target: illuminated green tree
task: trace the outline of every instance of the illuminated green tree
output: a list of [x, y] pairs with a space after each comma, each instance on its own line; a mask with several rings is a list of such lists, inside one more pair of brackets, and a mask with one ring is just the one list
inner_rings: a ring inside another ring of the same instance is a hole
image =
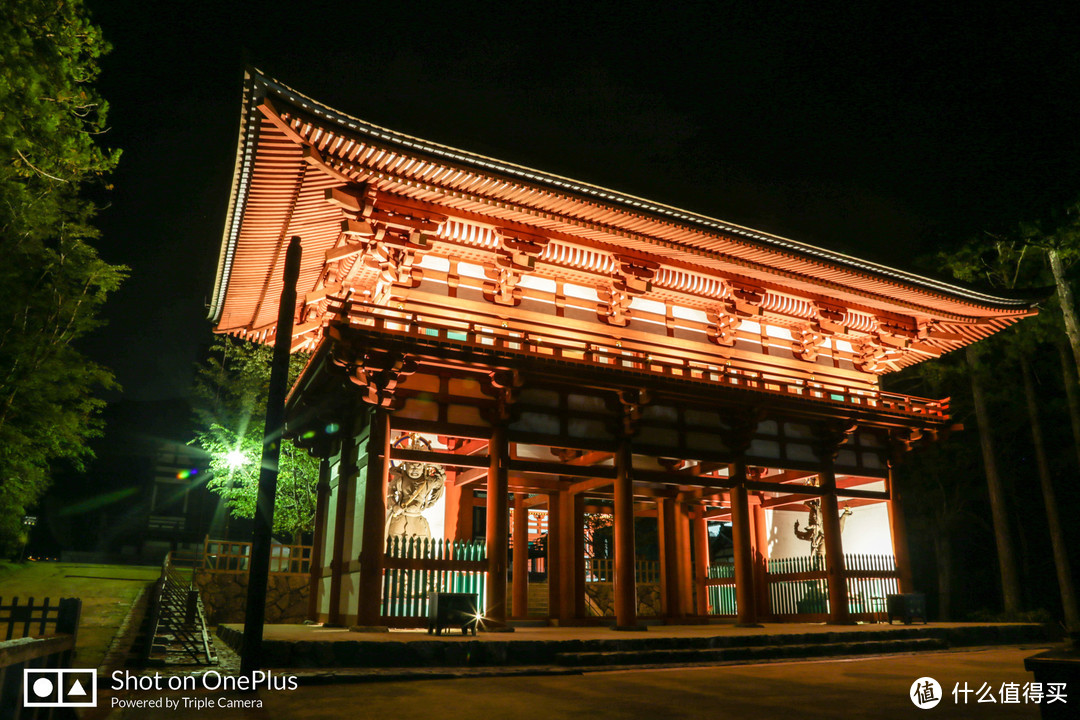
[[99, 73], [98, 59], [110, 49], [79, 0], [8, 0], [0, 6], [0, 172], [0, 546], [12, 544], [21, 529], [22, 517], [47, 489], [54, 464], [65, 461], [78, 469], [91, 454], [87, 440], [101, 433], [98, 414], [104, 403], [92, 394], [100, 387], [116, 387], [111, 371], [92, 362], [75, 349], [74, 342], [101, 324], [97, 314], [109, 293], [119, 286], [128, 269], [103, 262], [90, 242], [99, 236], [92, 224], [97, 208], [85, 195], [90, 188], [103, 186], [103, 177], [114, 168], [120, 152], [104, 150], [96, 140], [105, 131], [107, 105], [91, 85]]
[[[210, 454], [210, 470], [212, 474], [207, 486], [226, 500], [233, 517], [254, 518], [262, 452], [272, 347], [221, 337], [214, 342], [210, 358], [198, 371], [195, 390], [197, 418], [201, 427], [194, 441]], [[300, 534], [313, 530], [319, 461], [286, 439], [281, 446], [273, 532], [299, 540]], [[306, 362], [306, 357], [298, 354], [291, 358], [289, 383], [293, 382]]]

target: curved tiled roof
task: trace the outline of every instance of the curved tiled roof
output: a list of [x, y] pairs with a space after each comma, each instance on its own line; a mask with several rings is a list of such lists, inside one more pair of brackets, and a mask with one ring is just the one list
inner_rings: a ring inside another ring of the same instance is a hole
[[492, 223], [524, 224], [555, 237], [564, 236], [606, 252], [637, 254], [692, 273], [723, 275], [817, 299], [833, 300], [869, 313], [900, 313], [948, 324], [948, 332], [963, 336], [965, 344], [990, 334], [1032, 313], [1033, 300], [997, 296], [903, 271], [604, 188], [479, 155], [376, 126], [322, 105], [253, 69], [246, 76], [236, 169], [209, 317], [220, 331], [257, 331], [274, 323], [285, 240], [296, 233], [304, 238], [305, 258], [299, 285], [301, 293], [314, 288], [322, 268], [322, 251], [332, 248], [340, 233], [340, 216], [328, 211], [323, 192], [351, 181], [370, 181], [393, 193]]

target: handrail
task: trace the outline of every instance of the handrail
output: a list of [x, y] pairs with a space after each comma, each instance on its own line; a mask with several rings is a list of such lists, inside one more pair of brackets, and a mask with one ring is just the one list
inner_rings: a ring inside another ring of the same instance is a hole
[[559, 361], [594, 367], [606, 367], [716, 385], [724, 385], [779, 395], [798, 396], [841, 406], [856, 406], [944, 420], [948, 419], [949, 399], [936, 400], [883, 392], [875, 389], [858, 390], [834, 383], [785, 376], [783, 368], [753, 369], [734, 367], [722, 359], [668, 354], [661, 346], [632, 341], [622, 342], [595, 336], [584, 339], [571, 339], [538, 329], [509, 329], [504, 323], [442, 319], [411, 311], [397, 310], [358, 301], [337, 299], [339, 317], [383, 334], [409, 337], [422, 342], [439, 342], [477, 349], [530, 357], [545, 356]]

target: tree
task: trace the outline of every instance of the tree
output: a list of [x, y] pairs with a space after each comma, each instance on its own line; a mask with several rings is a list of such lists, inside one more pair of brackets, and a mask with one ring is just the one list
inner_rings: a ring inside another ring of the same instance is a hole
[[8, 0], [0, 10], [0, 142], [0, 314], [0, 545], [13, 543], [21, 528], [22, 518], [48, 487], [52, 467], [63, 460], [80, 469], [91, 454], [87, 441], [102, 431], [98, 415], [104, 403], [93, 395], [98, 388], [116, 387], [112, 373], [75, 350], [74, 342], [100, 325], [99, 311], [108, 294], [119, 286], [128, 268], [103, 262], [90, 242], [99, 236], [92, 224], [97, 209], [86, 193], [103, 188], [105, 175], [115, 167], [120, 152], [103, 149], [96, 140], [106, 129], [107, 106], [91, 85], [99, 73], [98, 59], [110, 49], [79, 0]]
[[[1071, 632], [1080, 631], [1080, 611], [1073, 585], [1064, 532], [1061, 524], [1051, 470], [1046, 452], [1038, 401], [1034, 384], [1031, 357], [1036, 356], [1040, 345], [1060, 337], [1060, 326], [1045, 313], [1036, 320], [1028, 322], [1007, 335], [1003, 344], [1006, 356], [1015, 359], [1019, 366], [1037, 470], [1044, 501], [1066, 623]], [[1071, 290], [1065, 280], [1060, 255], [1062, 238], [1069, 235], [1063, 231], [1051, 238], [1039, 237], [1028, 227], [1021, 226], [1020, 232], [1012, 238], [992, 236], [970, 243], [953, 256], [944, 259], [956, 277], [970, 281], [977, 276], [985, 278], [992, 286], [1014, 290], [1021, 281], [1032, 287], [1041, 279], [1029, 258], [1029, 250], [1039, 247], [1043, 249], [1055, 283], [1057, 299], [1062, 306], [1066, 335], [1073, 340], [1070, 318], [1074, 321]], [[991, 497], [1000, 554], [1003, 544], [1010, 556], [1012, 551], [1007, 524], [999, 528], [997, 498], [1003, 495], [999, 487], [996, 492], [991, 481]], [[1019, 587], [1013, 588], [1014, 606], [1010, 608], [1010, 593], [1005, 560], [1001, 559], [1007, 611], [1019, 610]], [[978, 363], [971, 363], [972, 386], [977, 408], [981, 401]], [[987, 433], [984, 438], [984, 456], [993, 459]], [[979, 412], [980, 432], [985, 418], [990, 416], [984, 409]], [[975, 349], [970, 345], [967, 351], [971, 358]], [[1068, 389], [1070, 373], [1066, 372], [1065, 382]], [[1015, 565], [1012, 569], [1012, 581], [1016, 581]], [[989, 462], [987, 468], [988, 482], [991, 475]]]
[[[255, 513], [266, 412], [266, 399], [270, 376], [272, 347], [221, 337], [214, 343], [209, 361], [198, 369], [195, 391], [197, 419], [202, 427], [194, 441], [210, 454], [210, 470], [212, 474], [207, 486], [225, 499], [234, 518], [252, 518]], [[291, 536], [296, 543], [302, 533], [313, 531], [319, 461], [286, 439], [282, 444], [274, 516], [274, 532]], [[290, 360], [290, 383], [295, 380], [306, 361], [306, 356], [296, 354]]]

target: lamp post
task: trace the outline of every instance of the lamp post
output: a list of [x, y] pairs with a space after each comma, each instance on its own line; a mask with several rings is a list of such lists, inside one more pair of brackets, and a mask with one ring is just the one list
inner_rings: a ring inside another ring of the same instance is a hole
[[22, 522], [26, 538], [22, 545], [20, 552], [19, 562], [21, 563], [25, 560], [26, 552], [30, 539], [30, 534], [37, 521], [37, 516], [25, 515]]

